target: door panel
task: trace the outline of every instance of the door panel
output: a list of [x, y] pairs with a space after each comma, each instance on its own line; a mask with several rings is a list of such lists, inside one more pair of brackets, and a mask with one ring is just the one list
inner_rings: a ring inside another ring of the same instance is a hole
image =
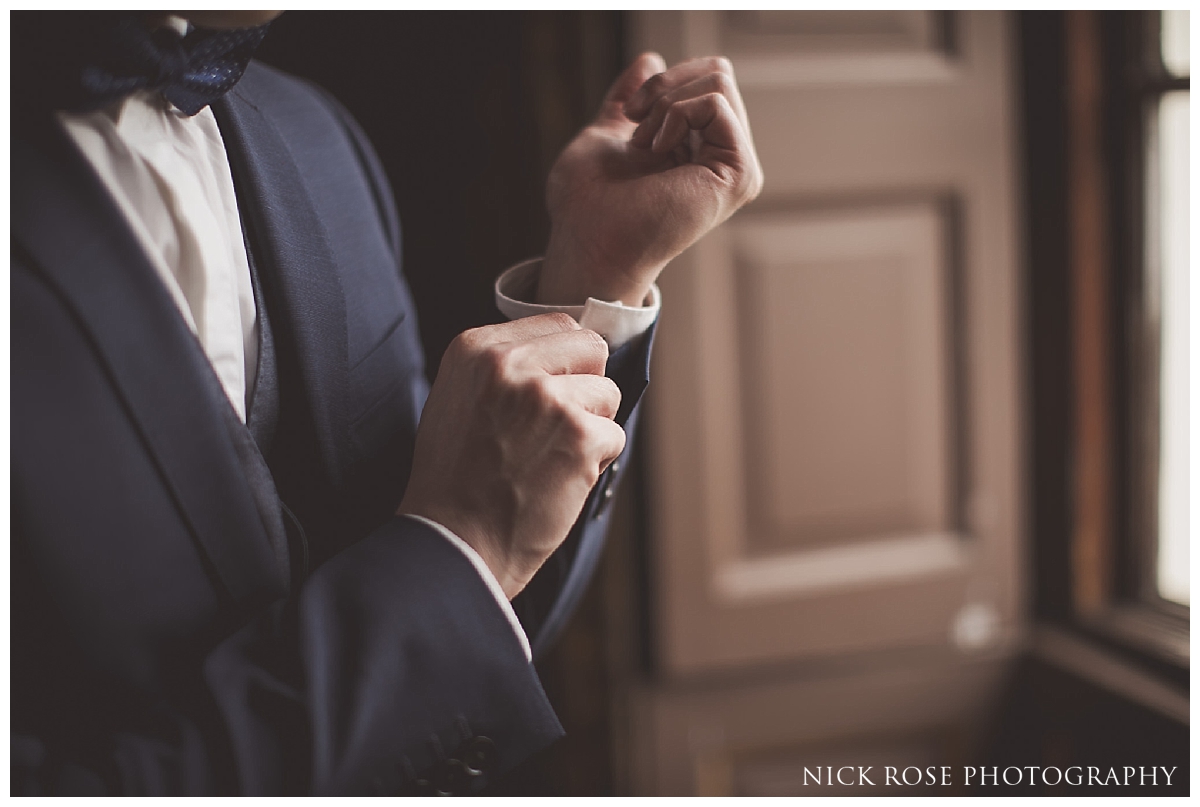
[[881, 535], [946, 532], [952, 528], [949, 390], [952, 384], [947, 337], [948, 314], [941, 220], [934, 205], [911, 205], [879, 210], [743, 218], [733, 228], [733, 271], [739, 305], [738, 334], [743, 379], [729, 379], [747, 393], [740, 405], [745, 431], [745, 479], [747, 491], [747, 549], [754, 555], [784, 547], [846, 541]]
[[[705, 690], [712, 699], [752, 697], [765, 680], [806, 701], [805, 688], [827, 688], [848, 719], [861, 712], [869, 680], [917, 708], [933, 680], [954, 682], [963, 695], [941, 725], [976, 714], [997, 671], [1019, 642], [1024, 624], [1019, 566], [1019, 301], [1008, 19], [1003, 13], [873, 12], [641, 12], [631, 15], [633, 47], [657, 49], [672, 63], [689, 56], [726, 52], [739, 78], [767, 180], [763, 196], [674, 262], [661, 278], [664, 300], [649, 398], [653, 618], [658, 676], [639, 697], [705, 712], [705, 701], [680, 695], [697, 681], [723, 681]], [[710, 747], [703, 759], [723, 759], [709, 780], [743, 792], [766, 792], [745, 771], [770, 771], [776, 782], [790, 781], [776, 762], [761, 765]], [[776, 726], [768, 709], [761, 711], [763, 740], [744, 743], [774, 761], [773, 743], [799, 742], [800, 729]], [[831, 663], [853, 673], [800, 683], [788, 672]], [[924, 680], [878, 664], [895, 652], [932, 671]], [[646, 728], [670, 747], [675, 718]], [[929, 723], [913, 724], [913, 742], [927, 742]]]

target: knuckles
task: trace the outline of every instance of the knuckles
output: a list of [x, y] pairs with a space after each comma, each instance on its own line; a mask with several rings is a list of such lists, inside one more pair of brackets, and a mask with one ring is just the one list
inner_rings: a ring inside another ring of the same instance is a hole
[[479, 351], [486, 343], [485, 328], [473, 328], [460, 333], [451, 340], [446, 352], [453, 359], [461, 359], [469, 356]]
[[622, 393], [619, 386], [611, 379], [603, 376], [601, 380], [604, 391], [605, 401], [607, 409], [606, 417], [614, 418], [619, 410], [622, 397]]
[[711, 92], [699, 97], [706, 111], [715, 116], [725, 112], [732, 116], [732, 108], [729, 104], [724, 95], [718, 92]]
[[653, 121], [662, 119], [676, 102], [666, 95], [665, 95], [658, 98], [651, 108], [647, 117]]
[[718, 71], [711, 76], [711, 82], [715, 87], [717, 92], [723, 95], [731, 97], [737, 93], [737, 86], [730, 68], [730, 72]]
[[564, 411], [565, 407], [553, 390], [549, 376], [534, 376], [524, 380], [517, 385], [517, 392], [520, 403], [529, 411], [535, 413], [539, 417], [558, 416]]
[[734, 71], [732, 63], [727, 57], [723, 56], [710, 57], [709, 63], [713, 70], [726, 76], [731, 79], [734, 77]]
[[609, 347], [607, 342], [598, 332], [588, 329], [581, 329], [578, 334], [577, 338], [586, 340], [591, 343], [590, 348], [600, 363], [602, 369], [609, 356]]
[[512, 348], [506, 344], [489, 345], [479, 350], [473, 357], [488, 384], [492, 386], [502, 386], [511, 373], [513, 362]]
[[666, 78], [665, 73], [656, 73], [650, 77], [645, 81], [640, 89], [643, 98], [648, 97], [652, 97], [661, 92], [666, 82]]
[[[704, 86], [710, 88], [710, 92], [706, 94], [715, 94], [731, 98], [736, 96], [738, 92], [736, 81], [733, 76], [732, 67], [728, 60], [721, 57], [710, 61], [713, 72], [701, 79]], [[650, 108], [647, 118], [661, 120], [674, 106], [689, 99], [678, 96], [681, 88], [675, 91], [660, 95]], [[660, 82], [650, 93], [660, 91], [662, 87]]]
[[548, 314], [540, 315], [546, 318], [561, 330], [564, 331], [581, 330], [581, 327], [575, 319], [565, 312], [553, 312]]
[[586, 413], [572, 408], [562, 408], [555, 413], [558, 421], [557, 425], [564, 445], [577, 460], [584, 460], [590, 453], [594, 440], [586, 419]]
[[754, 201], [761, 193], [764, 186], [764, 177], [761, 169], [756, 162], [755, 169], [752, 173], [753, 174], [748, 188], [745, 202]]
[[536, 376], [521, 381], [513, 387], [516, 405], [529, 415], [532, 420], [543, 425], [537, 430], [542, 434], [552, 435], [549, 439], [555, 454], [567, 460], [577, 473], [585, 473], [595, 464], [594, 459], [599, 450], [600, 436], [595, 432], [596, 424], [585, 410], [565, 399], [550, 376]]

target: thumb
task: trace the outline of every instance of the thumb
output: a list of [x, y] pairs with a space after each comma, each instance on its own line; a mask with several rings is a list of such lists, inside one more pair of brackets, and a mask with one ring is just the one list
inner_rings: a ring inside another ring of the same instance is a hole
[[601, 113], [601, 118], [624, 118], [623, 106], [650, 77], [666, 70], [666, 64], [662, 56], [654, 52], [644, 52], [635, 59], [614, 82], [607, 94]]

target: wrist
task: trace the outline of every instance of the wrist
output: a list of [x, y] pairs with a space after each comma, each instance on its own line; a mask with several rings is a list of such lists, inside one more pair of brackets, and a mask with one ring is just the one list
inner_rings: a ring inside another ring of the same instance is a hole
[[587, 257], [583, 250], [571, 247], [566, 239], [552, 234], [539, 275], [535, 302], [544, 305], [584, 305], [589, 297], [606, 302], [619, 302], [627, 306], [636, 308], [644, 306], [654, 281], [664, 266], [657, 266], [648, 268], [611, 266], [602, 261]]
[[442, 512], [437, 508], [415, 506], [405, 501], [397, 508], [395, 515], [412, 517], [441, 526], [443, 531], [451, 533], [477, 555], [501, 589], [506, 599], [510, 601], [522, 591], [532, 577], [532, 573], [525, 574], [509, 555], [499, 550], [497, 543], [484, 531], [471, 521], [455, 517], [454, 513]]

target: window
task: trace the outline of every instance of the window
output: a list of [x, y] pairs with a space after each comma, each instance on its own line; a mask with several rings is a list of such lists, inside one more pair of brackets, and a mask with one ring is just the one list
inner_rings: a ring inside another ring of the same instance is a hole
[[1185, 12], [1073, 12], [1023, 15], [1029, 269], [1031, 401], [1031, 491], [1036, 616], [1140, 664], [1180, 686], [1186, 686], [1189, 657], [1188, 349], [1189, 217], [1189, 14]]
[[1103, 636], [1181, 681], [1189, 663], [1189, 335], [1189, 196], [1190, 14], [1186, 11], [1108, 12], [1099, 15], [1098, 46], [1101, 114], [1097, 118], [1106, 145], [1101, 170], [1106, 176], [1109, 255], [1114, 463], [1111, 585], [1101, 607], [1085, 619]]
[[1161, 12], [1157, 52], [1161, 63], [1150, 63], [1151, 79], [1146, 86], [1146, 213], [1144, 253], [1148, 324], [1157, 327], [1159, 345], [1158, 390], [1158, 438], [1157, 555], [1154, 565], [1154, 591], [1160, 598], [1186, 606], [1189, 602], [1189, 489], [1188, 466], [1189, 436], [1188, 307], [1189, 285], [1189, 85], [1190, 60], [1189, 11]]
[[1186, 59], [1188, 14], [1080, 11], [1023, 13], [1020, 19], [1025, 173], [1028, 318], [1030, 518], [1035, 623], [1032, 661], [1022, 689], [1006, 704], [1013, 728], [1001, 744], [1015, 764], [1028, 762], [1033, 747], [1043, 748], [1043, 763], [1145, 760], [1187, 765], [1189, 712], [1189, 614], [1186, 571], [1187, 509], [1187, 349], [1176, 334], [1186, 326], [1188, 152], [1186, 122], [1190, 67]]

